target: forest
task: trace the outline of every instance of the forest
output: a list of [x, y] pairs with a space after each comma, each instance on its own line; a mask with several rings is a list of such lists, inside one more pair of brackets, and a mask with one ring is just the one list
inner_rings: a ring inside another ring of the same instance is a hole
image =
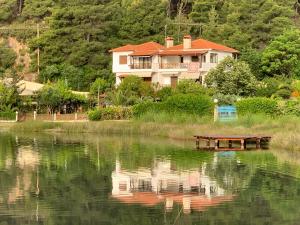
[[[195, 38], [202, 37], [209, 40], [224, 44], [239, 50], [241, 59], [250, 65], [253, 74], [259, 79], [272, 76], [297, 77], [300, 67], [299, 59], [300, 55], [299, 22], [300, 0], [150, 0], [23, 0], [1, 0], [0, 5], [0, 32], [1, 38], [14, 37], [29, 46], [29, 51], [31, 58], [30, 71], [34, 72], [38, 71], [36, 56], [38, 48], [40, 56], [40, 82], [54, 81], [61, 79], [67, 80], [70, 87], [76, 90], [89, 90], [91, 84], [99, 77], [112, 82], [110, 49], [128, 43], [139, 43], [147, 41], [156, 41], [163, 44], [165, 35], [172, 36], [178, 43], [185, 34], [190, 34]], [[4, 40], [0, 45], [0, 73], [4, 74], [7, 69], [11, 68], [16, 57], [6, 45]], [[40, 30], [38, 36], [36, 29], [38, 23]]]

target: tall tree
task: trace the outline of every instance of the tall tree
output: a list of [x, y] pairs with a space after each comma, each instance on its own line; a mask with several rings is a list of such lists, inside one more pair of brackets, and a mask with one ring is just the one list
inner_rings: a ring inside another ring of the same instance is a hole
[[265, 75], [270, 76], [278, 76], [291, 77], [295, 76], [300, 77], [300, 30], [288, 30], [283, 34], [279, 36], [275, 39], [267, 46], [262, 55], [262, 69]]

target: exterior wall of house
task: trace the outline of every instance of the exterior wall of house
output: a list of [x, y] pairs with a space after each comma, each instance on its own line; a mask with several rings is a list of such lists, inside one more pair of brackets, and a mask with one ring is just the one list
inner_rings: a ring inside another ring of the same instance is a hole
[[[210, 50], [206, 55], [206, 63], [202, 63], [202, 71], [208, 72], [209, 70], [214, 68], [223, 60], [227, 57], [229, 56], [231, 57], [234, 55], [231, 53], [227, 52], [223, 52]], [[210, 60], [210, 54], [211, 54], [214, 53], [218, 54], [218, 62], [216, 63], [211, 63]]]
[[[177, 76], [178, 80], [191, 79], [199, 79], [200, 75], [202, 76], [202, 81], [204, 81], [206, 75], [211, 69], [216, 67], [222, 60], [229, 56], [232, 57], [233, 53], [217, 51], [209, 50], [206, 56], [206, 63], [202, 62], [202, 65], [199, 72], [195, 73], [188, 72], [188, 68], [179, 68], [175, 66], [172, 68], [160, 68], [160, 64], [166, 64], [175, 65], [180, 63], [180, 56], [167, 56], [161, 57], [157, 55], [152, 57], [152, 69], [131, 69], [130, 64], [130, 57], [129, 55], [133, 52], [113, 52], [113, 71], [116, 75], [116, 85], [120, 84], [122, 79], [118, 76], [129, 75], [136, 75], [142, 77], [148, 77], [152, 76], [152, 83], [158, 83], [162, 86], [167, 86], [171, 85], [171, 76]], [[218, 59], [217, 63], [210, 63], [210, 54], [213, 53], [218, 54]], [[127, 65], [120, 65], [119, 58], [122, 55], [127, 55]], [[184, 56], [183, 63], [191, 63], [191, 56]]]
[[[128, 72], [131, 72], [130, 63], [130, 58], [129, 54], [134, 53], [132, 52], [113, 52], [113, 69], [112, 67], [113, 73], [126, 72], [124, 73]], [[127, 57], [127, 64], [121, 65], [119, 61], [119, 57], [126, 55]]]

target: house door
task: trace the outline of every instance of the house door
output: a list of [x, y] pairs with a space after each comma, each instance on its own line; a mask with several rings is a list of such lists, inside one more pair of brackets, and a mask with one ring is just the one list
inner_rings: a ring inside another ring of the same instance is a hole
[[145, 77], [143, 78], [144, 82], [145, 82], [150, 85], [151, 85], [152, 81], [152, 77]]
[[171, 86], [172, 88], [176, 88], [177, 86], [178, 81], [178, 77], [174, 76], [172, 76], [171, 79]]

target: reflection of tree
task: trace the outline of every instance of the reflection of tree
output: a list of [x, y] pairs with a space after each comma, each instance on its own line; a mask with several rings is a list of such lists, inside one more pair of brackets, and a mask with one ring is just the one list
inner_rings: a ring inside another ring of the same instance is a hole
[[[117, 224], [128, 225], [137, 224], [141, 225], [164, 224], [191, 224], [195, 225], [218, 224], [241, 224], [250, 225], [255, 224], [294, 225], [300, 221], [299, 209], [300, 195], [300, 181], [285, 175], [278, 175], [278, 171], [290, 171], [290, 168], [286, 169], [287, 165], [279, 164], [270, 152], [265, 155], [248, 153], [239, 153], [233, 158], [220, 158], [214, 165], [213, 154], [197, 152], [182, 148], [173, 146], [167, 143], [163, 144], [155, 141], [145, 143], [139, 140], [123, 138], [100, 138], [94, 143], [86, 144], [78, 138], [76, 140], [60, 138], [55, 139], [38, 137], [36, 143], [32, 139], [19, 137], [18, 145], [15, 139], [9, 136], [0, 136], [0, 224], [67, 224]], [[148, 167], [155, 163], [154, 158], [170, 160], [172, 170], [181, 171], [188, 171], [192, 168], [201, 168], [205, 163], [207, 174], [221, 186], [229, 190], [240, 189], [233, 202], [210, 208], [205, 212], [186, 215], [181, 214], [181, 205], [175, 204], [172, 212], [165, 212], [163, 203], [150, 207], [143, 207], [136, 205], [125, 205], [113, 200], [111, 196], [112, 183], [111, 174], [114, 169], [116, 154], [129, 172], [141, 167]], [[22, 160], [18, 159], [18, 151], [28, 149], [39, 154], [38, 163], [30, 162], [36, 166], [22, 167]], [[18, 176], [21, 190], [24, 187], [22, 179], [26, 177], [28, 191], [13, 202], [9, 203], [8, 198], [9, 191], [16, 187]], [[232, 181], [229, 187], [223, 179], [228, 176]], [[37, 179], [40, 192], [37, 193]]]
[[228, 191], [235, 192], [247, 187], [253, 175], [254, 171], [253, 171], [248, 167], [244, 164], [240, 163], [235, 156], [231, 157], [217, 157], [217, 162], [212, 162], [207, 164], [206, 167], [206, 171], [209, 176], [213, 179], [215, 179], [220, 186], [224, 189]]

